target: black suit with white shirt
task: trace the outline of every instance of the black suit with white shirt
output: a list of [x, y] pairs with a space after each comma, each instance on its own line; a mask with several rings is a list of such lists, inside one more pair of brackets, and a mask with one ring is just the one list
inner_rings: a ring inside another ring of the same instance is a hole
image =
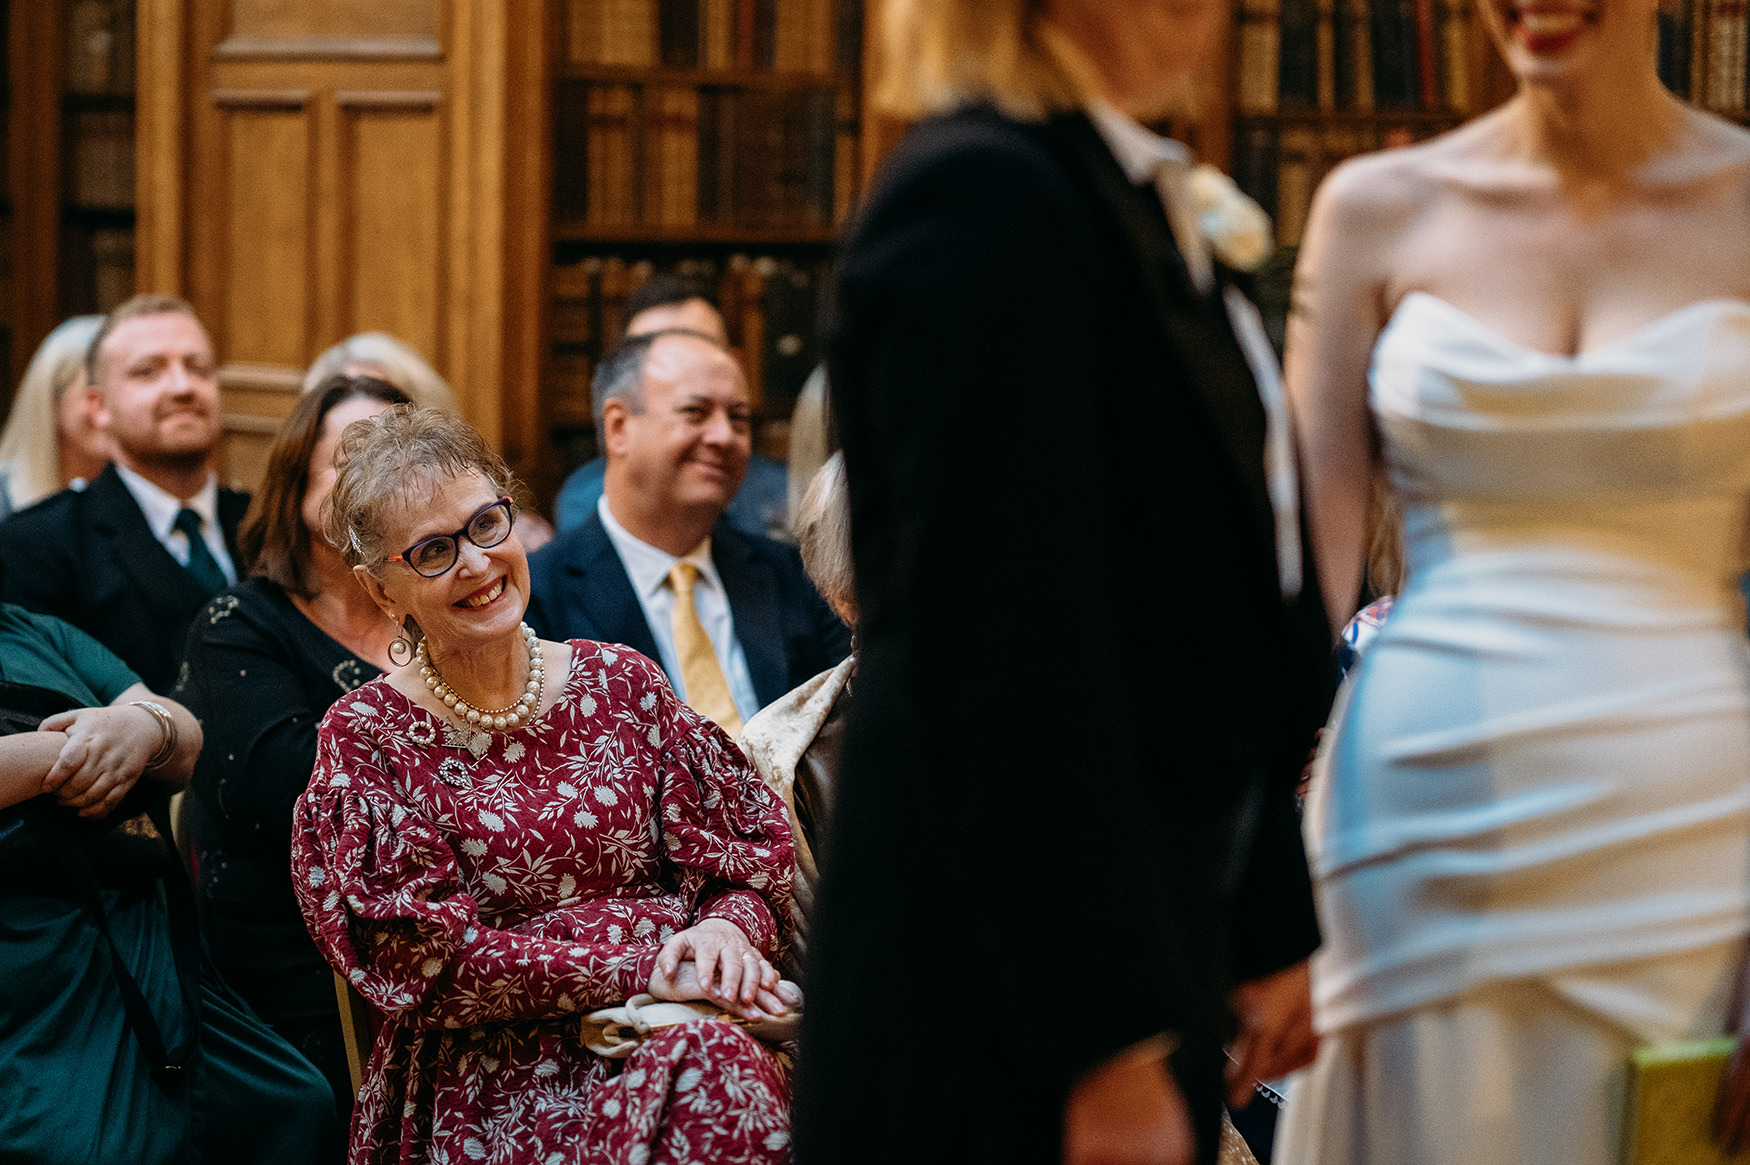
[[[66, 489], [0, 521], [0, 593], [6, 601], [62, 619], [86, 631], [120, 657], [154, 692], [170, 693], [177, 681], [189, 627], [211, 596], [158, 539], [115, 467], [110, 465], [83, 490]], [[249, 494], [220, 488], [217, 506], [220, 527], [232, 561], [239, 561], [235, 533], [249, 505]]]
[[851, 496], [861, 643], [857, 688], [817, 906], [797, 1097], [797, 1150], [803, 1165], [891, 1162], [1045, 1162], [1059, 1159], [1063, 1102], [1080, 1072], [1162, 1032], [1180, 1045], [1173, 1064], [1212, 1162], [1230, 987], [1302, 961], [1319, 941], [1292, 790], [1330, 695], [1329, 636], [1309, 561], [1298, 597], [1283, 599], [1265, 461], [1266, 415], [1218, 291], [1193, 287], [1154, 187], [1132, 185], [1085, 114], [1026, 124], [981, 107], [916, 125], [888, 162], [844, 244], [827, 361]]

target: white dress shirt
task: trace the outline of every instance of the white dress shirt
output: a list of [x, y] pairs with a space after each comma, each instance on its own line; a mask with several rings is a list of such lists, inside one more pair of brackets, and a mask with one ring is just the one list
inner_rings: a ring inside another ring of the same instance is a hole
[[[1266, 417], [1265, 471], [1274, 520], [1280, 587], [1286, 597], [1298, 595], [1302, 580], [1298, 489], [1292, 423], [1283, 388], [1280, 369], [1257, 308], [1239, 289], [1229, 284], [1222, 288], [1223, 301], [1231, 326], [1257, 386]], [[1157, 135], [1104, 101], [1094, 100], [1087, 108], [1088, 117], [1132, 184], [1155, 186], [1181, 255], [1197, 289], [1206, 295], [1216, 287], [1211, 253], [1182, 185], [1194, 164], [1189, 150], [1182, 143]]]
[[[658, 649], [659, 661], [680, 698], [686, 699], [673, 632], [674, 592], [668, 584], [668, 575], [676, 562], [683, 560], [630, 534], [613, 516], [605, 494], [598, 499], [597, 511], [638, 598]], [[734, 702], [744, 721], [752, 717], [760, 708], [744, 653], [735, 634], [733, 617], [726, 593], [711, 556], [711, 542], [709, 536], [683, 558], [698, 569], [693, 593], [695, 608], [725, 676]]]
[[178, 563], [186, 567], [189, 559], [190, 545], [187, 536], [174, 526], [177, 514], [185, 507], [201, 515], [203, 540], [230, 585], [237, 582], [236, 569], [226, 545], [217, 510], [218, 491], [216, 474], [210, 473], [201, 489], [190, 499], [179, 499], [135, 472], [116, 462], [118, 475], [138, 505], [152, 533]]

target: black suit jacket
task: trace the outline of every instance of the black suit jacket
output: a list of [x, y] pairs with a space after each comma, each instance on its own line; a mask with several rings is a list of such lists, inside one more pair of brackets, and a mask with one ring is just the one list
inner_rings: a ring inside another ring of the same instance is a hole
[[[756, 695], [763, 706], [819, 672], [839, 663], [849, 651], [849, 633], [807, 578], [795, 548], [742, 531], [720, 520], [712, 533], [712, 559], [723, 584]], [[560, 535], [530, 558], [531, 602], [526, 619], [543, 637], [587, 639], [626, 645], [656, 660], [657, 645], [622, 563], [598, 514], [592, 512], [584, 524]]]
[[[139, 507], [112, 464], [81, 490], [64, 490], [0, 522], [0, 591], [7, 601], [60, 618], [91, 634], [128, 664], [152, 690], [168, 694], [176, 684], [190, 624], [210, 598], [153, 534]], [[233, 562], [241, 562], [234, 536], [249, 504], [249, 494], [220, 488], [218, 502], [219, 520]]]
[[914, 126], [879, 177], [841, 255], [827, 361], [850, 487], [860, 612], [859, 676], [818, 903], [797, 1100], [797, 1148], [802, 1163], [1056, 1161], [1064, 1096], [1080, 1072], [1132, 1043], [1166, 1030], [1182, 1041], [1174, 1064], [1212, 1162], [1229, 988], [1307, 957], [1319, 939], [1291, 789], [1331, 695], [1329, 636], [1311, 573], [1300, 601], [1281, 600], [1264, 468], [1264, 412], [1220, 301], [1192, 287], [1154, 190], [1132, 187], [1087, 119], [1076, 113], [1029, 125], [980, 108]]

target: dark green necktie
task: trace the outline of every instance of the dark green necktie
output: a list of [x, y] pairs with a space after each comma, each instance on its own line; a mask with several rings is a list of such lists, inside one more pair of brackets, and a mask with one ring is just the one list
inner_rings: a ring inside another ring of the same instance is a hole
[[177, 513], [174, 523], [174, 528], [184, 533], [189, 541], [189, 552], [186, 568], [189, 573], [208, 595], [217, 593], [228, 585], [228, 579], [206, 544], [202, 535], [203, 519], [195, 510], [185, 507]]

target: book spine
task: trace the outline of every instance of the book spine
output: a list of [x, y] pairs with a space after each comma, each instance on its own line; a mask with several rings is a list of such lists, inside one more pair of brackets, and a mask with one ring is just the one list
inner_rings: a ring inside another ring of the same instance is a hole
[[1236, 141], [1234, 156], [1233, 178], [1239, 187], [1275, 218], [1279, 217], [1277, 201], [1277, 180], [1279, 163], [1275, 128], [1264, 125], [1252, 125], [1241, 128]]
[[607, 47], [606, 40], [608, 8], [615, 0], [568, 0], [566, 7], [566, 25], [567, 57], [574, 64], [597, 64], [605, 61]]
[[1336, 31], [1336, 0], [1317, 0], [1316, 76], [1317, 80], [1317, 106], [1321, 111], [1330, 112], [1337, 108], [1338, 57]]
[[1442, 0], [1441, 27], [1443, 56], [1444, 104], [1447, 109], [1462, 114], [1468, 113], [1472, 107], [1470, 76], [1470, 0]]
[[700, 65], [701, 28], [700, 0], [658, 0], [658, 34], [660, 61], [664, 67], [691, 68]]
[[1743, 113], [1745, 107], [1746, 62], [1750, 25], [1746, 18], [1746, 6], [1744, 0], [1726, 0], [1726, 5], [1730, 43], [1729, 68], [1724, 109], [1733, 114]]
[[1241, 0], [1238, 36], [1239, 58], [1238, 67], [1240, 112], [1248, 114], [1269, 114], [1277, 112], [1281, 41], [1281, 9], [1279, 0]]
[[1318, 83], [1317, 8], [1316, 0], [1282, 0], [1279, 19], [1279, 65], [1278, 102], [1281, 108], [1302, 110], [1315, 107]]
[[1373, 21], [1370, 0], [1341, 0], [1349, 10], [1350, 46], [1348, 57], [1352, 77], [1353, 107], [1357, 111], [1370, 112], [1375, 108], [1376, 100], [1374, 85]]
[[1691, 20], [1689, 0], [1673, 0], [1669, 12], [1662, 7], [1658, 14], [1659, 60], [1658, 68], [1661, 81], [1677, 96], [1687, 99], [1690, 95], [1690, 42]]
[[1411, 0], [1414, 34], [1417, 92], [1420, 108], [1430, 111], [1441, 108], [1439, 88], [1440, 71], [1437, 56], [1437, 30], [1433, 0]]
[[757, 61], [756, 38], [757, 11], [759, 0], [736, 0], [736, 18], [735, 59], [736, 67], [743, 70], [754, 70]]
[[714, 70], [727, 70], [735, 67], [735, 0], [703, 0], [704, 11], [702, 17], [704, 45], [703, 54], [705, 67]]
[[837, 125], [837, 109], [836, 94], [830, 90], [816, 90], [807, 95], [807, 124], [806, 131], [808, 190], [806, 202], [806, 221], [810, 226], [829, 227], [834, 222], [835, 200]]
[[1382, 109], [1402, 109], [1408, 107], [1410, 94], [1402, 84], [1406, 62], [1403, 58], [1404, 31], [1400, 19], [1401, 7], [1397, 0], [1372, 0], [1370, 9], [1372, 58], [1373, 92], [1376, 107]]
[[1707, 106], [1711, 48], [1708, 35], [1711, 24], [1711, 0], [1693, 0], [1691, 5], [1690, 72], [1690, 100], [1703, 108]]
[[1709, 70], [1705, 105], [1712, 110], [1725, 107], [1729, 84], [1731, 49], [1730, 17], [1733, 0], [1709, 0]]
[[856, 104], [850, 89], [839, 89], [836, 96], [835, 170], [833, 188], [833, 224], [842, 224], [849, 218], [855, 196], [858, 159], [857, 112]]
[[1318, 151], [1316, 135], [1312, 129], [1304, 127], [1292, 127], [1283, 129], [1280, 138], [1277, 178], [1277, 238], [1280, 246], [1298, 247], [1304, 230], [1313, 190], [1314, 172]]

